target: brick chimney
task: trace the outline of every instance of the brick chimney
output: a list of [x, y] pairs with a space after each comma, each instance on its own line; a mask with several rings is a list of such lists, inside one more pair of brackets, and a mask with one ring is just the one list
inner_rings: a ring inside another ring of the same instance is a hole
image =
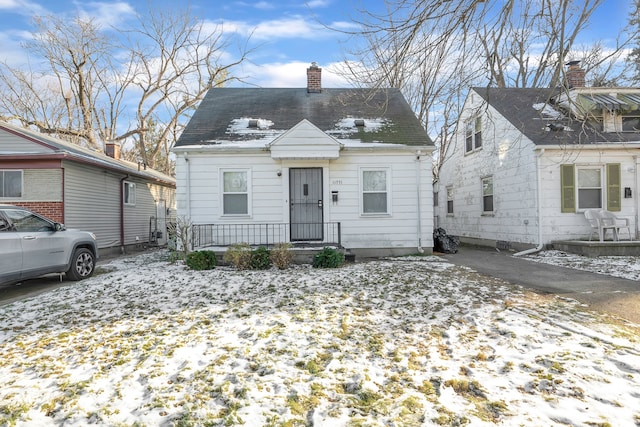
[[568, 88], [572, 88], [585, 87], [585, 77], [586, 73], [580, 66], [580, 60], [571, 61], [566, 64], [568, 68], [566, 72], [566, 77]]
[[321, 73], [322, 69], [318, 66], [316, 62], [312, 62], [311, 66], [307, 70], [307, 93], [318, 93], [322, 92], [321, 81]]
[[121, 155], [121, 147], [119, 143], [113, 142], [106, 142], [105, 145], [105, 154], [110, 157], [115, 158], [113, 159], [119, 160]]

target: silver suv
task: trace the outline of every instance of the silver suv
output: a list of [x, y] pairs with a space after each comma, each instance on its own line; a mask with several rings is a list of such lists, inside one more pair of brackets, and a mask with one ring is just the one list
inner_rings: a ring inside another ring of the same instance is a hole
[[79, 280], [87, 278], [93, 274], [98, 256], [97, 242], [95, 234], [84, 231], [65, 229], [64, 225], [50, 220], [29, 210], [19, 207], [0, 204], [0, 285], [14, 283], [52, 273], [66, 273], [66, 277], [72, 280]]

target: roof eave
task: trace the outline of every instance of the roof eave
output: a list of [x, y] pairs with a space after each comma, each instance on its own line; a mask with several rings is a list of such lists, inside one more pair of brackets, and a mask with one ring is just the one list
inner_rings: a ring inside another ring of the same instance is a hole
[[32, 160], [66, 160], [92, 166], [118, 173], [138, 177], [150, 181], [158, 183], [175, 188], [176, 184], [175, 181], [166, 180], [146, 173], [141, 173], [133, 169], [122, 166], [95, 161], [66, 152], [61, 151], [50, 154], [36, 153], [34, 154], [22, 153], [16, 153], [5, 155], [0, 154], [0, 160], [21, 160], [25, 161]]
[[566, 150], [572, 148], [578, 148], [581, 150], [592, 150], [615, 149], [621, 149], [625, 150], [632, 149], [636, 149], [640, 150], [640, 141], [636, 142], [615, 143], [611, 143], [583, 144], [551, 144], [547, 145], [541, 144], [535, 145], [534, 151], [555, 150]]

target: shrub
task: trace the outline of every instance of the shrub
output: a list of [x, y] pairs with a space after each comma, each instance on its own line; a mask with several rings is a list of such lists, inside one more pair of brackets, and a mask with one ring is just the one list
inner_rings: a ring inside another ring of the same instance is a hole
[[269, 250], [264, 247], [260, 247], [252, 251], [250, 265], [251, 269], [258, 270], [265, 270], [271, 268], [271, 263]]
[[188, 267], [194, 270], [209, 270], [214, 269], [217, 264], [216, 254], [212, 251], [204, 251], [196, 251], [188, 253], [186, 257], [186, 263]]
[[344, 254], [336, 249], [326, 247], [314, 256], [312, 264], [314, 268], [336, 268], [341, 266], [344, 262]]
[[278, 269], [282, 270], [288, 268], [292, 262], [293, 254], [290, 243], [277, 243], [274, 247], [270, 252], [270, 260]]
[[251, 264], [251, 247], [246, 243], [237, 243], [229, 246], [225, 253], [223, 257], [224, 262], [234, 266], [239, 270], [244, 270], [249, 268]]

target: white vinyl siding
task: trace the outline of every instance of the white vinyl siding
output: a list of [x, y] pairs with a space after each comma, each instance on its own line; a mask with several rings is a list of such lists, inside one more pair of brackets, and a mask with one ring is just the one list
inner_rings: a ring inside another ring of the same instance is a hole
[[[289, 197], [289, 168], [322, 168], [324, 222], [340, 222], [342, 244], [351, 249], [372, 251], [376, 248], [396, 248], [399, 254], [415, 252], [420, 240], [424, 248], [431, 248], [433, 239], [433, 188], [429, 177], [431, 173], [431, 161], [420, 161], [417, 166], [414, 150], [401, 151], [396, 149], [386, 150], [381, 147], [374, 150], [345, 150], [340, 152], [339, 158], [330, 160], [286, 159], [274, 161], [268, 153], [262, 150], [248, 151], [241, 153], [224, 153], [216, 147], [208, 147], [199, 152], [189, 152], [188, 162], [179, 152], [176, 163], [176, 174], [178, 181], [178, 216], [188, 214], [194, 224], [229, 223], [289, 223], [291, 208]], [[246, 164], [251, 164], [249, 183], [249, 204], [250, 218], [243, 216], [223, 216], [222, 177], [220, 170], [247, 170]], [[386, 170], [388, 179], [387, 196], [388, 214], [362, 214], [362, 170]], [[418, 165], [422, 181], [418, 198], [416, 183]], [[338, 192], [338, 202], [331, 202], [333, 190]], [[417, 211], [423, 212], [420, 225], [416, 216]], [[189, 192], [186, 185], [190, 181]]]

